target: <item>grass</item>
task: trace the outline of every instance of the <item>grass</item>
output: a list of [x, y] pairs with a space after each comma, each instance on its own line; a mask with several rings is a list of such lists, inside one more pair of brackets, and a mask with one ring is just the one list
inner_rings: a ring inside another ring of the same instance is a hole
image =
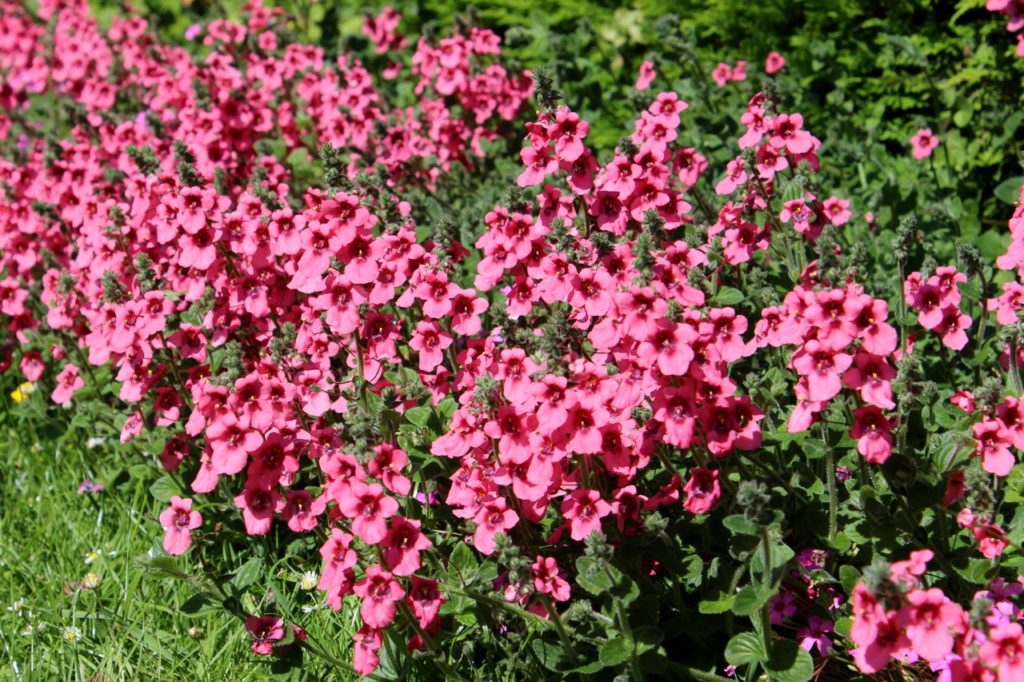
[[[73, 407], [66, 416], [45, 402], [49, 394], [43, 387], [19, 405], [12, 403], [7, 382], [0, 382], [3, 391], [0, 420], [0, 673], [0, 680], [172, 680], [351, 679], [349, 634], [358, 617], [350, 604], [339, 614], [323, 606], [321, 593], [298, 588], [302, 572], [319, 570], [319, 561], [281, 560], [257, 574], [237, 602], [238, 612], [291, 614], [310, 634], [310, 641], [334, 661], [307, 654], [304, 668], [283, 673], [271, 668], [277, 657], [260, 657], [250, 652], [248, 635], [240, 619], [221, 608], [194, 609], [196, 591], [190, 583], [163, 575], [153, 567], [152, 558], [163, 556], [161, 530], [156, 518], [163, 505], [154, 499], [149, 487], [161, 472], [136, 448], [120, 446], [113, 425], [99, 421], [87, 425]], [[218, 556], [202, 558], [225, 576], [236, 571], [244, 560], [230, 546]], [[173, 560], [183, 571], [201, 575], [195, 550]], [[104, 485], [104, 491], [88, 495], [76, 492], [85, 478]], [[80, 586], [89, 572], [99, 580], [92, 589]], [[67, 641], [66, 633], [81, 633], [74, 641]]]

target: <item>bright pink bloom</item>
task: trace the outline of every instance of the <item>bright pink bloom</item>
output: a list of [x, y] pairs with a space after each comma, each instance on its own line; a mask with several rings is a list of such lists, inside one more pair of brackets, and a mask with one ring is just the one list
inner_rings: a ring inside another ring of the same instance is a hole
[[84, 386], [84, 381], [79, 374], [78, 369], [75, 365], [68, 363], [55, 378], [56, 386], [51, 396], [52, 400], [58, 404], [66, 404], [70, 401], [73, 394]]
[[975, 456], [980, 456], [982, 460], [982, 467], [985, 471], [1000, 476], [1008, 476], [1017, 460], [1010, 450], [1011, 440], [1010, 434], [1000, 420], [987, 419], [973, 425], [972, 429], [976, 444]]
[[257, 616], [253, 615], [246, 618], [246, 627], [253, 639], [251, 650], [258, 655], [270, 655], [273, 651], [274, 642], [284, 639], [284, 620], [277, 616], [269, 615]]
[[599, 491], [578, 489], [574, 491], [563, 500], [561, 507], [563, 515], [570, 526], [571, 536], [574, 540], [582, 541], [593, 532], [601, 530], [601, 519], [609, 514], [612, 510], [611, 504], [603, 500]]
[[477, 526], [473, 538], [474, 546], [482, 553], [486, 555], [493, 554], [495, 547], [494, 537], [497, 533], [507, 531], [514, 527], [519, 521], [518, 513], [508, 508], [505, 498], [497, 497], [482, 504], [473, 519]]
[[159, 519], [161, 525], [165, 532], [163, 543], [164, 548], [167, 553], [173, 555], [179, 555], [188, 550], [192, 542], [191, 531], [199, 528], [202, 523], [202, 517], [199, 512], [192, 510], [192, 500], [188, 498], [183, 498], [173, 495], [170, 499], [170, 506], [161, 512]]
[[721, 490], [719, 480], [719, 471], [697, 467], [690, 472], [690, 476], [683, 488], [686, 498], [683, 506], [689, 512], [695, 514], [706, 514], [714, 507], [721, 495]]
[[355, 585], [353, 592], [362, 599], [361, 614], [363, 621], [367, 626], [378, 629], [386, 627], [394, 620], [396, 613], [396, 602], [405, 596], [405, 591], [399, 582], [393, 578], [391, 573], [383, 570], [379, 565], [373, 565], [367, 569], [364, 579]]
[[359, 480], [351, 482], [349, 494], [339, 500], [339, 511], [352, 520], [352, 531], [362, 540], [368, 544], [373, 545], [380, 543], [388, 533], [386, 520], [398, 511], [398, 502], [385, 494], [381, 485], [374, 483], [368, 485]]
[[884, 416], [881, 409], [873, 405], [869, 405], [860, 408], [855, 412], [854, 421], [850, 433], [851, 437], [857, 439], [857, 451], [869, 462], [875, 464], [882, 464], [888, 459], [892, 452], [893, 440], [891, 433], [893, 427], [891, 422]]
[[388, 566], [395, 575], [402, 576], [408, 576], [415, 572], [420, 566], [420, 552], [430, 547], [432, 543], [421, 531], [421, 522], [417, 520], [411, 520], [397, 515], [391, 522], [391, 527], [381, 543], [384, 549], [384, 558]]
[[906, 597], [908, 604], [899, 612], [898, 621], [906, 629], [906, 633], [915, 651], [925, 660], [929, 662], [939, 660], [951, 652], [954, 644], [953, 630], [959, 627], [963, 611], [960, 606], [950, 601], [940, 589], [933, 588], [928, 590], [916, 590], [909, 593]]
[[649, 60], [645, 60], [641, 65], [639, 70], [639, 74], [634, 87], [639, 91], [643, 91], [648, 89], [655, 78], [656, 75], [653, 63]]
[[772, 51], [767, 55], [765, 62], [765, 72], [770, 75], [775, 74], [785, 66], [785, 59], [778, 51]]
[[933, 134], [930, 128], [919, 129], [910, 139], [912, 147], [912, 154], [914, 158], [920, 160], [931, 156], [933, 149], [939, 145], [939, 138]]
[[562, 576], [555, 558], [538, 556], [532, 567], [532, 571], [534, 578], [534, 586], [537, 591], [550, 596], [557, 601], [567, 601], [570, 597], [570, 585]]

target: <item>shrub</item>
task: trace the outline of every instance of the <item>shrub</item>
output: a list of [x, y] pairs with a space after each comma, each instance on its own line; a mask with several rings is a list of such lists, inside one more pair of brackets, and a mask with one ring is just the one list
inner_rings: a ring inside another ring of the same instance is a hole
[[[38, 13], [8, 3], [2, 8], [0, 160], [0, 319], [4, 324], [3, 381], [27, 420], [45, 420], [64, 439], [115, 428], [127, 454], [159, 467], [152, 532], [165, 549], [150, 565], [197, 587], [190, 609], [223, 608], [243, 620], [255, 654], [277, 657], [283, 669], [326, 653], [278, 584], [319, 567], [318, 589], [331, 609], [350, 608], [352, 660], [332, 663], [380, 677], [506, 675], [716, 679], [736, 671], [783, 681], [876, 672], [891, 665], [920, 676], [940, 669], [952, 679], [1013, 679], [1019, 665], [1018, 584], [1006, 581], [1020, 565], [1021, 328], [1024, 221], [1018, 188], [1009, 241], [977, 219], [989, 196], [963, 201], [951, 131], [908, 128], [895, 158], [877, 144], [854, 197], [843, 189], [855, 140], [843, 149], [840, 121], [828, 123], [839, 162], [798, 109], [800, 90], [781, 69], [777, 82], [755, 83], [760, 64], [689, 62], [698, 75], [664, 91], [663, 61], [644, 67], [633, 124], [613, 146], [592, 145], [589, 120], [566, 102], [550, 70], [511, 68], [496, 33], [472, 24], [418, 39], [404, 34], [393, 10], [365, 19], [366, 52], [337, 55], [298, 41], [283, 11], [251, 5], [241, 23], [214, 19], [187, 49], [157, 40], [141, 17], [115, 17], [104, 32], [79, 4], [41, 3]], [[682, 32], [662, 24], [669, 45], [683, 45]]]

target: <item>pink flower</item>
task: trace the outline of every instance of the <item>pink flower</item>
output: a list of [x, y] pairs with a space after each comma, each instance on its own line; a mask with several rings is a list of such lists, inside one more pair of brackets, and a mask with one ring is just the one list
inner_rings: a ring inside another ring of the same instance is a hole
[[697, 467], [690, 472], [690, 477], [683, 488], [686, 498], [683, 506], [689, 512], [695, 514], [706, 514], [716, 505], [721, 493], [719, 478], [719, 471]]
[[364, 579], [355, 585], [354, 593], [362, 599], [361, 614], [363, 621], [367, 626], [378, 629], [386, 627], [394, 620], [396, 613], [396, 602], [405, 596], [405, 591], [397, 580], [393, 578], [391, 573], [383, 570], [379, 565], [373, 565], [367, 569]]
[[844, 352], [825, 347], [820, 341], [815, 339], [809, 341], [792, 355], [791, 364], [798, 374], [808, 378], [807, 399], [816, 402], [823, 402], [829, 400], [839, 393], [842, 388], [840, 377], [852, 364], [853, 358]]
[[714, 69], [711, 74], [712, 79], [714, 80], [719, 87], [724, 87], [732, 77], [733, 70], [729, 65], [721, 61]]
[[786, 62], [783, 56], [778, 51], [772, 51], [767, 55], [765, 62], [765, 72], [770, 75], [772, 75], [776, 73], [784, 67]]
[[800, 642], [800, 646], [810, 652], [816, 647], [820, 655], [827, 656], [832, 648], [832, 643], [828, 635], [834, 632], [834, 625], [832, 621], [812, 615], [808, 618], [808, 625], [798, 630], [796, 635]]
[[251, 480], [246, 483], [242, 493], [234, 498], [235, 503], [242, 511], [246, 532], [250, 535], [262, 535], [269, 532], [275, 513], [282, 510], [286, 504], [276, 489], [260, 487], [259, 481]]
[[161, 525], [165, 532], [163, 543], [163, 547], [168, 554], [175, 555], [183, 554], [190, 547], [192, 542], [191, 531], [199, 528], [202, 523], [202, 517], [200, 513], [192, 510], [192, 500], [188, 498], [183, 498], [173, 495], [170, 499], [170, 506], [161, 512], [159, 519]]
[[888, 459], [892, 452], [893, 440], [891, 433], [893, 427], [891, 422], [884, 416], [881, 409], [873, 405], [867, 405], [856, 410], [850, 436], [857, 440], [857, 450], [867, 461], [876, 464], [882, 464]]
[[392, 572], [399, 576], [408, 576], [415, 572], [420, 566], [420, 552], [430, 547], [432, 543], [421, 531], [421, 522], [416, 520], [410, 520], [397, 515], [391, 522], [391, 527], [381, 544], [384, 549], [384, 558]]
[[378, 653], [383, 644], [383, 638], [380, 630], [365, 625], [352, 636], [354, 647], [353, 660], [352, 664], [355, 672], [365, 676], [371, 675], [379, 665], [380, 661]]
[[612, 511], [612, 505], [602, 499], [599, 491], [578, 489], [574, 491], [563, 500], [561, 508], [564, 517], [569, 523], [571, 536], [574, 540], [581, 541], [587, 538], [590, 534], [601, 530], [601, 519]]
[[980, 456], [982, 460], [982, 468], [989, 473], [1004, 477], [1008, 475], [1016, 462], [1015, 455], [1010, 451], [1011, 439], [1010, 434], [1000, 420], [987, 419], [973, 425], [972, 429], [976, 444], [975, 456]]
[[970, 529], [972, 533], [979, 542], [979, 550], [984, 557], [992, 559], [1000, 555], [1005, 548], [1009, 545], [1009, 538], [999, 526], [988, 523], [975, 523]]
[[273, 643], [284, 639], [284, 620], [277, 616], [269, 615], [257, 616], [253, 615], [246, 618], [246, 627], [253, 639], [251, 650], [258, 655], [270, 655], [273, 651]]
[[351, 482], [348, 494], [339, 500], [339, 511], [352, 520], [352, 531], [362, 540], [368, 544], [373, 545], [380, 543], [388, 533], [386, 520], [398, 511], [398, 502], [385, 494], [381, 485], [374, 483], [369, 485], [357, 480]]
[[496, 534], [513, 528], [519, 522], [519, 517], [516, 512], [508, 508], [504, 498], [496, 497], [482, 504], [472, 519], [478, 524], [473, 537], [474, 546], [482, 553], [486, 555], [493, 554], [495, 547], [494, 538]]
[[78, 368], [74, 365], [69, 363], [65, 365], [59, 374], [55, 377], [56, 386], [50, 398], [57, 404], [66, 404], [70, 401], [73, 394], [84, 386], [84, 381], [79, 375]]
[[567, 601], [570, 597], [570, 585], [561, 575], [555, 558], [538, 556], [532, 567], [532, 571], [534, 578], [534, 587], [540, 593], [549, 595], [557, 601]]
[[453, 341], [451, 336], [442, 330], [436, 322], [422, 319], [417, 325], [415, 333], [409, 342], [409, 346], [418, 352], [419, 357], [418, 366], [421, 372], [430, 372], [444, 361], [443, 351], [451, 345]]
[[930, 128], [919, 129], [910, 139], [912, 147], [912, 154], [914, 158], [920, 160], [929, 157], [934, 149], [939, 143], [939, 139], [932, 132]]
[[988, 636], [988, 640], [982, 643], [978, 655], [982, 662], [998, 671], [998, 682], [1013, 682], [1024, 678], [1024, 632], [1020, 623], [1015, 622], [990, 629]]
[[916, 590], [909, 593], [906, 597], [908, 604], [900, 610], [898, 617], [900, 625], [906, 628], [906, 634], [915, 650], [923, 659], [930, 662], [941, 659], [952, 651], [954, 641], [952, 630], [960, 625], [963, 610], [960, 606], [948, 600], [940, 589], [934, 588], [927, 590]]
[[643, 91], [649, 88], [656, 76], [653, 63], [649, 60], [645, 60], [641, 65], [639, 70], [639, 74], [634, 87], [639, 91]]

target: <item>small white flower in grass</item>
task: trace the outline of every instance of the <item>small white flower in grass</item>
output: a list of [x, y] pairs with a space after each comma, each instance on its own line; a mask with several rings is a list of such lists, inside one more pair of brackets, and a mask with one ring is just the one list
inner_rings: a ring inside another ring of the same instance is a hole
[[299, 585], [301, 590], [308, 591], [313, 590], [319, 582], [319, 575], [314, 571], [308, 571], [303, 574]]
[[106, 442], [106, 438], [102, 437], [92, 437], [87, 440], [86, 445], [87, 449], [94, 449], [102, 445]]
[[85, 575], [82, 579], [80, 584], [82, 588], [87, 589], [95, 589], [100, 583], [100, 578], [94, 573], [90, 572]]
[[76, 643], [81, 637], [81, 630], [75, 626], [69, 626], [64, 628], [62, 635], [62, 638], [69, 643]]
[[32, 624], [27, 624], [24, 629], [20, 633], [22, 637], [30, 637], [34, 634], [35, 630]]
[[87, 566], [91, 564], [98, 559], [101, 555], [99, 550], [91, 550], [85, 554], [85, 558], [84, 562]]
[[7, 611], [15, 613], [19, 617], [23, 616], [23, 612], [25, 605], [24, 598], [19, 598], [9, 607], [7, 607]]

